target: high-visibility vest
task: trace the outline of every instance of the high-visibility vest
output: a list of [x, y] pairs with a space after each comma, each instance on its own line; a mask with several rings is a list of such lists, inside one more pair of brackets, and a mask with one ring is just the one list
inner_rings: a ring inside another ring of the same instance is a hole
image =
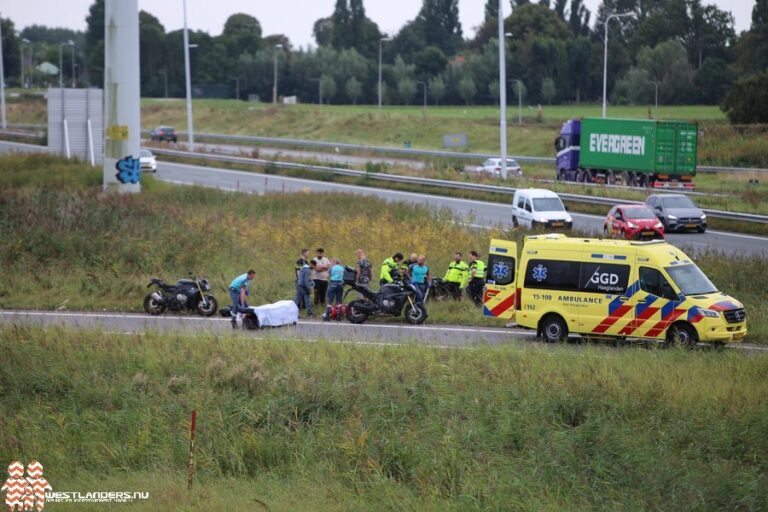
[[388, 257], [382, 264], [380, 272], [380, 279], [389, 283], [393, 282], [392, 272], [398, 269], [398, 265], [392, 257]]
[[458, 283], [463, 286], [466, 283], [469, 269], [469, 266], [463, 261], [458, 262], [452, 261], [449, 265], [446, 273], [443, 279], [448, 282]]
[[478, 259], [470, 264], [470, 277], [471, 275], [471, 271], [474, 267], [475, 271], [474, 278], [484, 279], [485, 275], [486, 266], [483, 261]]

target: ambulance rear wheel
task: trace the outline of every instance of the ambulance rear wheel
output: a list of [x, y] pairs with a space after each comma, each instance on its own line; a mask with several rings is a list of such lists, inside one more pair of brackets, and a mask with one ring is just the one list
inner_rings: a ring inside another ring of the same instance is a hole
[[544, 340], [549, 343], [557, 343], [566, 341], [568, 337], [568, 329], [564, 320], [558, 315], [553, 314], [545, 317], [540, 324], [540, 333]]
[[669, 328], [667, 334], [667, 345], [670, 346], [676, 346], [675, 345], [687, 348], [695, 347], [699, 340], [697, 333], [693, 327], [686, 323], [676, 323]]

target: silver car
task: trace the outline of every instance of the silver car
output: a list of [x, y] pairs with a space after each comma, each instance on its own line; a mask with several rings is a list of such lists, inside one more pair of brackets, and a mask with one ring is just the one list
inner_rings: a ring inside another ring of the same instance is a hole
[[140, 163], [142, 172], [148, 172], [157, 173], [157, 163], [156, 158], [150, 150], [146, 149], [140, 149]]
[[[483, 164], [475, 169], [476, 172], [481, 173], [485, 173], [500, 177], [502, 174], [501, 164], [502, 160], [501, 158], [488, 158]], [[513, 159], [507, 158], [506, 163], [508, 176], [522, 176], [522, 171], [520, 165]]]

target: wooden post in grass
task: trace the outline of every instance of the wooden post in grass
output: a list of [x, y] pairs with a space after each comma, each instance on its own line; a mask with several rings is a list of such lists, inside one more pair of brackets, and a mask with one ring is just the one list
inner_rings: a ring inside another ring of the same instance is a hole
[[190, 430], [190, 441], [189, 454], [188, 477], [188, 489], [191, 489], [192, 485], [194, 470], [194, 455], [196, 423], [196, 410], [192, 411]]

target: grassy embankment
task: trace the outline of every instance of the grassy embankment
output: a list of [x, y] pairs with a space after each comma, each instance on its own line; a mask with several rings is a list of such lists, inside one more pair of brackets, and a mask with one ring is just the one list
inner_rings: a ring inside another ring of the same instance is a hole
[[[0, 461], [40, 459], [55, 491], [118, 490], [150, 492], [150, 501], [124, 507], [129, 510], [261, 510], [260, 501], [274, 511], [375, 510], [760, 510], [768, 507], [768, 445], [764, 441], [767, 425], [768, 357], [727, 352], [653, 351], [588, 347], [575, 352], [570, 347], [480, 347], [471, 351], [430, 349], [416, 346], [388, 347], [293, 343], [272, 339], [255, 342], [249, 336], [187, 337], [168, 335], [124, 336], [94, 332], [0, 328], [0, 346], [5, 362], [0, 369]], [[193, 491], [185, 490], [189, 415], [192, 408], [198, 411], [197, 470]], [[99, 505], [55, 505], [56, 510], [101, 510]]]
[[[140, 310], [148, 277], [157, 276], [172, 280], [193, 271], [209, 277], [222, 304], [226, 302], [225, 287], [234, 276], [253, 266], [258, 270], [253, 303], [263, 303], [293, 296], [292, 269], [299, 248], [324, 246], [330, 256], [339, 256], [346, 265], [353, 262], [355, 248], [364, 247], [375, 266], [394, 251], [425, 253], [436, 275], [442, 275], [455, 250], [467, 253], [473, 248], [485, 253], [491, 236], [512, 236], [519, 240], [522, 235], [467, 228], [454, 224], [451, 215], [402, 204], [394, 207], [376, 199], [334, 194], [270, 195], [259, 197], [197, 188], [172, 186], [147, 178], [140, 196], [103, 196], [100, 192], [101, 171], [81, 165], [39, 155], [3, 157], [0, 161], [0, 277], [0, 307]], [[745, 303], [750, 316], [750, 342], [768, 343], [768, 327], [765, 283], [753, 277], [768, 273], [768, 259], [725, 256], [710, 252], [696, 259], [703, 269], [721, 289]], [[497, 326], [498, 322], [483, 319], [477, 310], [465, 302], [449, 303], [430, 305], [430, 322]]]

